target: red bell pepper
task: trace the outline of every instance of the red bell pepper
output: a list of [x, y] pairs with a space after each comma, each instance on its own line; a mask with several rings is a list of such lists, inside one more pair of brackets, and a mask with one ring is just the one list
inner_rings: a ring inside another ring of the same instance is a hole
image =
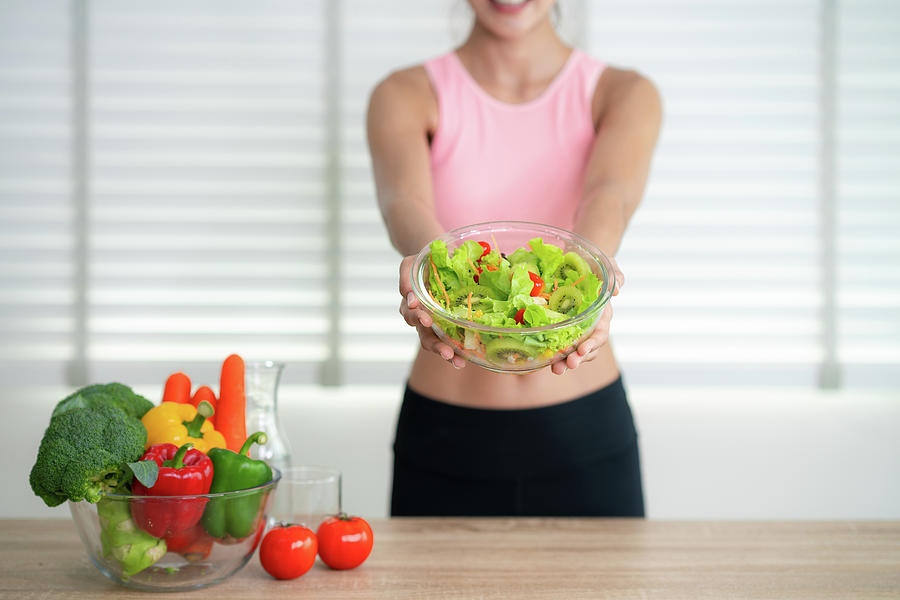
[[[155, 485], [148, 488], [135, 479], [132, 485], [132, 494], [142, 496], [175, 496], [209, 494], [213, 473], [213, 463], [207, 456], [187, 443], [179, 447], [169, 443], [152, 445], [143, 455], [141, 460], [154, 460], [160, 468]], [[138, 526], [155, 537], [162, 537], [184, 531], [192, 527], [200, 520], [207, 502], [206, 498], [171, 500], [149, 498], [145, 500], [134, 500], [131, 504], [132, 515]]]

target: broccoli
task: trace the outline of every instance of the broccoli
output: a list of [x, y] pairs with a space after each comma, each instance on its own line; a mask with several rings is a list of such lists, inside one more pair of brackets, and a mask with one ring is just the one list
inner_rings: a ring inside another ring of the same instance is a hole
[[102, 405], [110, 405], [119, 408], [132, 417], [139, 419], [153, 407], [153, 403], [147, 399], [133, 392], [131, 388], [120, 383], [109, 383], [107, 384], [96, 384], [85, 387], [75, 392], [58, 403], [53, 412], [52, 416], [56, 416], [74, 408], [96, 407]]
[[139, 460], [143, 453], [146, 440], [146, 430], [140, 421], [116, 407], [101, 405], [71, 409], [52, 417], [40, 445], [36, 461], [30, 473], [30, 484], [35, 494], [43, 499], [48, 506], [56, 506], [67, 500], [97, 502], [103, 492], [110, 492], [129, 475], [125, 463]]

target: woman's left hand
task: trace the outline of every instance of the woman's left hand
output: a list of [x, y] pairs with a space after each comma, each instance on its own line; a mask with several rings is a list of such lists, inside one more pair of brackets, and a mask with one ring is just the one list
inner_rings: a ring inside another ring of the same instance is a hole
[[[612, 309], [611, 302], [607, 302], [590, 336], [581, 342], [577, 348], [563, 360], [559, 360], [550, 366], [552, 372], [557, 375], [563, 375], [567, 370], [577, 368], [580, 364], [593, 360], [599, 354], [599, 349], [607, 343], [612, 315]], [[612, 296], [617, 296], [624, 283], [624, 276], [613, 257], [609, 258], [615, 274], [616, 285]]]

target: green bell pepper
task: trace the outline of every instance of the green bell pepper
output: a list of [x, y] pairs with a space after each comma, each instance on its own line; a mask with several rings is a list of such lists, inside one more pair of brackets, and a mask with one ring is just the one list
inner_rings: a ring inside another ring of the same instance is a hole
[[[249, 436], [237, 453], [223, 448], [212, 448], [207, 454], [213, 463], [213, 477], [210, 489], [210, 494], [254, 488], [266, 483], [273, 478], [272, 468], [262, 460], [254, 460], [249, 457], [249, 450], [253, 443], [265, 444], [267, 440], [266, 434], [260, 431]], [[254, 531], [258, 522], [260, 504], [266, 491], [261, 490], [228, 498], [211, 498], [207, 505], [202, 520], [204, 528], [212, 536], [220, 539], [228, 537], [242, 539]]]

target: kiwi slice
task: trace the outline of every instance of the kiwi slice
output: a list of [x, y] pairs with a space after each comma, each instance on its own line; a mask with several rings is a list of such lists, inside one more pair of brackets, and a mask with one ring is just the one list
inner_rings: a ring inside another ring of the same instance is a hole
[[550, 309], [566, 315], [573, 315], [583, 298], [582, 293], [573, 286], [564, 286], [558, 288], [551, 293], [548, 303]]
[[451, 306], [462, 305], [467, 302], [469, 291], [472, 291], [472, 304], [473, 308], [482, 301], [488, 298], [493, 298], [493, 295], [490, 289], [482, 285], [475, 285], [473, 288], [457, 290], [449, 294], [450, 302]]
[[502, 364], [518, 364], [527, 362], [535, 357], [535, 352], [521, 341], [508, 337], [499, 337], [487, 343], [485, 347], [485, 353], [488, 359], [495, 363]]
[[560, 266], [550, 278], [551, 280], [555, 277], [561, 282], [566, 280], [573, 275], [577, 279], [584, 277], [591, 273], [590, 268], [585, 260], [578, 254], [570, 251], [563, 255], [563, 261]]

